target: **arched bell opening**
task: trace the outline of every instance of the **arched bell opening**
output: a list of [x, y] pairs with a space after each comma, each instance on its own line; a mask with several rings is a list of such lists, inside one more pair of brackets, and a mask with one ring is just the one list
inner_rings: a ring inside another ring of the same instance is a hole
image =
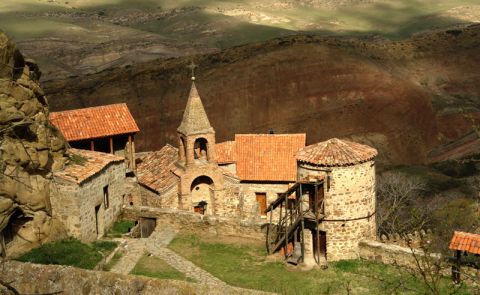
[[195, 140], [194, 147], [194, 159], [197, 160], [202, 160], [206, 161], [209, 159], [208, 150], [208, 141], [204, 138], [199, 138]]

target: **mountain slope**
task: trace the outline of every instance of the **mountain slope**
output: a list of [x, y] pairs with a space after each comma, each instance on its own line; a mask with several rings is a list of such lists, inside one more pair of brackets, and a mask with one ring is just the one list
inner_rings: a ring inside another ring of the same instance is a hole
[[[472, 125], [465, 115], [478, 116], [480, 76], [477, 69], [480, 63], [478, 52], [480, 25], [462, 29], [434, 32], [403, 41], [367, 40], [305, 36], [286, 37], [261, 43], [232, 48], [218, 53], [194, 56], [195, 61], [201, 65], [197, 75], [197, 85], [212, 124], [217, 131], [217, 141], [232, 139], [235, 133], [267, 132], [271, 127], [277, 132], [307, 132], [309, 144], [332, 137], [348, 137], [375, 145], [381, 151], [380, 159], [390, 163], [414, 163], [425, 162], [429, 151], [440, 143], [452, 140], [472, 129]], [[189, 71], [185, 68], [191, 58], [176, 58], [111, 69], [92, 75], [44, 82], [53, 110], [82, 107], [124, 101], [128, 103], [142, 131], [137, 141], [140, 150], [158, 149], [167, 142], [176, 144], [175, 131], [180, 121], [189, 88]], [[442, 124], [446, 116], [453, 116], [460, 123], [458, 127]], [[462, 95], [470, 97], [470, 100], [461, 100]]]

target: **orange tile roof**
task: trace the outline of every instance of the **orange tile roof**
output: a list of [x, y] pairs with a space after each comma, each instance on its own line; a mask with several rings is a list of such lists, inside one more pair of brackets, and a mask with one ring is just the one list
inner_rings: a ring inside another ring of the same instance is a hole
[[57, 127], [68, 141], [73, 141], [85, 139], [90, 139], [130, 133], [137, 133], [139, 129], [134, 119], [125, 103], [116, 104], [72, 110], [50, 113], [49, 119], [53, 125]]
[[168, 144], [158, 151], [152, 152], [141, 159], [141, 163], [137, 164], [137, 177], [139, 183], [159, 193], [170, 187], [177, 182], [178, 178], [172, 171], [173, 170], [178, 159], [178, 149]]
[[237, 168], [237, 174], [241, 180], [254, 181], [295, 181], [296, 177], [296, 166], [295, 153], [305, 146], [306, 138], [306, 134], [235, 134], [235, 156]]
[[466, 251], [470, 253], [476, 254], [480, 254], [480, 236], [479, 234], [475, 234], [457, 231], [455, 231], [450, 244], [449, 249], [454, 250]]
[[55, 172], [55, 176], [62, 178], [66, 180], [71, 181], [78, 184], [81, 184], [106, 168], [109, 164], [114, 163], [123, 162], [125, 158], [111, 154], [93, 151], [70, 148], [67, 152], [73, 156], [78, 156], [85, 159], [84, 162], [75, 162], [71, 161], [69, 164], [68, 163], [63, 171]]
[[216, 159], [218, 164], [227, 164], [236, 162], [235, 157], [235, 141], [225, 141], [227, 142], [217, 143], [215, 146]]
[[374, 158], [378, 153], [376, 149], [365, 145], [345, 140], [342, 140], [335, 138], [326, 141], [311, 145], [301, 149], [296, 155], [297, 161], [302, 162], [309, 163], [314, 165], [330, 167], [337, 166], [345, 166], [352, 165], [368, 161]]

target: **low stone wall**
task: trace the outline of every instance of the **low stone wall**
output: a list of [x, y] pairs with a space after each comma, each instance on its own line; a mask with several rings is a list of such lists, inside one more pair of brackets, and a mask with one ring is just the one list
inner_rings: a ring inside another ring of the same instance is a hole
[[[169, 280], [161, 280], [151, 279], [144, 277], [120, 274], [98, 271], [92, 271], [80, 269], [72, 267], [53, 265], [43, 265], [24, 263], [13, 261], [0, 262], [0, 278], [5, 282], [9, 282], [21, 294], [55, 294], [59, 293], [67, 295], [71, 294], [76, 295], [85, 294], [114, 294], [118, 295], [137, 294], [162, 294], [167, 295], [172, 294], [266, 294], [265, 292], [220, 286], [207, 285], [203, 285], [181, 281]], [[0, 287], [0, 294], [9, 294], [5, 288]]]
[[147, 207], [124, 207], [122, 218], [130, 220], [137, 220], [141, 217], [153, 218], [157, 218], [157, 226], [169, 226], [183, 231], [206, 232], [213, 234], [250, 238], [261, 240], [266, 239], [261, 229], [262, 221], [244, 220], [240, 220], [233, 218], [205, 215], [185, 211]]
[[[371, 260], [374, 261], [381, 262], [385, 264], [394, 264], [399, 266], [408, 267], [416, 267], [415, 260], [413, 253], [421, 257], [425, 255], [424, 251], [418, 250], [412, 250], [416, 252], [412, 252], [411, 248], [395, 245], [382, 243], [377, 241], [371, 240], [364, 240], [359, 242], [359, 255], [361, 259]], [[431, 254], [433, 258], [439, 259], [441, 257], [439, 255]]]

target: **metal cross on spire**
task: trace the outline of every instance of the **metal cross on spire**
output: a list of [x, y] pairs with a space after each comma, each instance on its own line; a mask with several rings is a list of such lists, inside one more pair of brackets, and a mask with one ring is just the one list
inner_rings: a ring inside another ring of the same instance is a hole
[[196, 64], [192, 61], [191, 60], [191, 64], [186, 67], [189, 68], [191, 71], [192, 78], [191, 76], [192, 81], [196, 80], [195, 79], [195, 68], [196, 68], [199, 66]]

